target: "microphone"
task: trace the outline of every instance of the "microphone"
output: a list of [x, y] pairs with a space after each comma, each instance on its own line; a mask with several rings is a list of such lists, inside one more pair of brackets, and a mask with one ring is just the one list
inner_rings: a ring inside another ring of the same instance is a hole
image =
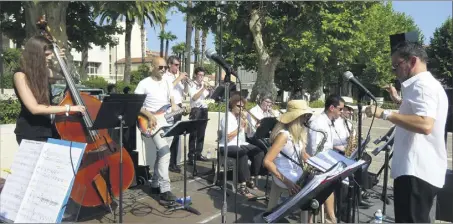
[[358, 81], [350, 71], [346, 71], [343, 75], [348, 81], [355, 85], [360, 89], [363, 91], [371, 98], [376, 102], [376, 100], [372, 93]]
[[222, 56], [218, 55], [216, 51], [212, 49], [207, 49], [205, 52], [206, 57], [212, 60], [222, 67], [228, 74], [228, 72], [230, 73], [236, 77], [237, 77], [237, 75], [235, 71], [232, 68], [225, 60]]

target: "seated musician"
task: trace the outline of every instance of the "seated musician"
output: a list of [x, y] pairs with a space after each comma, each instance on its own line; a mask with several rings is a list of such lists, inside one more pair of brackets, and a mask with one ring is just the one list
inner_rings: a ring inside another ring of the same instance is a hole
[[[308, 138], [307, 153], [311, 156], [315, 156], [319, 151], [330, 150], [336, 148], [333, 144], [333, 139], [336, 134], [336, 128], [334, 125], [335, 121], [341, 116], [344, 106], [344, 100], [338, 95], [333, 94], [328, 96], [325, 103], [324, 111], [322, 113], [312, 117], [310, 121], [310, 128], [308, 132]], [[327, 217], [328, 221], [331, 222], [336, 223], [334, 194], [332, 193], [325, 202]], [[320, 145], [323, 139], [323, 135], [319, 132], [321, 131], [327, 134], [325, 141], [324, 145]]]
[[259, 142], [254, 136], [257, 129], [260, 125], [261, 118], [262, 119], [266, 117], [275, 117], [273, 110], [272, 112], [272, 108], [273, 102], [272, 97], [270, 94], [266, 94], [259, 97], [259, 103], [254, 107], [249, 110], [247, 114], [247, 121], [248, 121], [250, 125], [248, 125], [247, 130], [247, 142], [248, 142], [259, 147], [265, 152], [267, 151], [267, 150], [266, 146]]
[[[227, 137], [228, 157], [237, 159], [238, 181], [239, 185], [238, 192], [248, 198], [252, 198], [254, 196], [249, 192], [248, 188], [256, 189], [254, 178], [259, 174], [262, 167], [264, 152], [256, 146], [249, 144], [245, 141], [245, 129], [247, 125], [246, 120], [241, 111], [244, 109], [246, 100], [238, 94], [232, 94], [228, 104], [229, 111], [228, 115], [227, 132], [227, 136], [224, 135], [225, 127], [225, 118], [222, 118], [220, 126], [222, 135], [219, 143], [220, 149], [220, 153], [224, 155], [225, 146], [224, 142]], [[248, 163], [249, 158], [251, 162], [251, 168], [249, 168]], [[241, 118], [239, 131], [238, 128], [238, 122]]]
[[[210, 95], [209, 86], [204, 85], [203, 79], [205, 74], [205, 70], [201, 67], [197, 67], [194, 72], [195, 78], [193, 85], [189, 90], [191, 111], [189, 117], [190, 120], [204, 119], [208, 119], [208, 105], [204, 100]], [[204, 141], [205, 133], [207, 122], [204, 125], [197, 128], [194, 132], [190, 133], [189, 138], [189, 150], [188, 157], [189, 161], [188, 164], [193, 165], [195, 159], [203, 161], [208, 160], [202, 156]]]
[[[345, 150], [349, 150], [349, 155], [357, 149], [357, 147], [351, 150], [349, 144], [349, 137], [352, 135], [357, 137], [357, 133], [353, 124], [352, 118], [354, 109], [357, 109], [357, 106], [353, 105], [352, 98], [348, 97], [342, 97], [345, 101], [344, 108], [339, 118], [335, 120], [334, 125], [336, 133], [333, 136], [333, 141], [334, 149], [344, 155], [345, 155]], [[362, 154], [362, 159], [369, 162], [362, 167], [362, 175], [356, 177], [356, 181], [364, 187], [365, 181], [369, 180], [368, 179], [368, 171], [369, 163], [371, 163], [371, 157], [366, 152]], [[362, 187], [362, 194], [359, 195], [359, 204], [360, 208], [368, 208], [374, 204], [367, 200], [368, 194]]]
[[297, 185], [298, 180], [302, 177], [303, 170], [300, 165], [310, 156], [305, 152], [305, 148], [307, 141], [307, 132], [304, 123], [308, 120], [312, 113], [312, 110], [308, 107], [308, 103], [303, 100], [290, 100], [287, 105], [288, 111], [281, 115], [278, 122], [272, 131], [270, 138], [272, 145], [264, 159], [264, 167], [267, 168], [273, 177], [273, 183], [271, 187], [271, 191], [269, 196], [268, 209], [269, 211], [277, 205], [281, 195], [287, 191], [291, 195], [296, 193], [300, 190], [300, 186]]
[[[178, 110], [178, 108], [173, 99], [172, 93], [173, 87], [172, 83], [167, 79], [163, 79], [163, 75], [167, 67], [167, 65], [164, 59], [160, 57], [156, 57], [153, 61], [153, 69], [151, 72], [150, 76], [140, 81], [135, 90], [135, 94], [147, 94], [143, 106], [139, 112], [148, 118], [150, 130], [156, 126], [157, 122], [156, 117], [152, 114], [165, 105], [171, 104], [172, 111]], [[175, 201], [176, 199], [171, 190], [169, 174], [170, 152], [170, 147], [173, 137], [161, 138], [159, 134], [152, 138], [141, 135], [145, 145], [146, 152], [152, 152], [157, 154], [154, 166], [154, 172], [151, 181], [151, 193], [156, 194], [160, 194], [160, 199], [164, 201]]]
[[76, 111], [81, 112], [87, 111], [84, 106], [74, 106], [70, 105], [60, 106], [52, 106], [50, 85], [49, 81], [51, 73], [49, 69], [50, 61], [53, 55], [53, 50], [49, 47], [53, 45], [44, 36], [33, 36], [25, 43], [20, 62], [20, 70], [13, 75], [14, 83], [14, 90], [18, 98], [21, 105], [21, 110], [17, 119], [15, 132], [18, 145], [24, 139], [46, 142], [48, 138], [57, 138], [58, 134], [57, 135], [55, 129], [52, 124], [50, 116], [52, 114]]

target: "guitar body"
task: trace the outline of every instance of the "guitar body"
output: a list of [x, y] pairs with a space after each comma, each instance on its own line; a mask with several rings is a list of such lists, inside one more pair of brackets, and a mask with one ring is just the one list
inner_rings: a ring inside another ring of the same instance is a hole
[[137, 121], [137, 126], [142, 134], [148, 137], [151, 137], [155, 135], [161, 128], [165, 130], [165, 127], [171, 127], [174, 123], [174, 121], [173, 116], [184, 112], [184, 108], [174, 112], [170, 112], [171, 110], [171, 104], [170, 106], [169, 104], [162, 107], [157, 111], [153, 113], [151, 112], [155, 117], [157, 121], [157, 125], [151, 131], [149, 128], [149, 121], [147, 117], [141, 114], [138, 116]]
[[[71, 193], [71, 198], [77, 203], [87, 207], [92, 207], [111, 203], [111, 199], [110, 194], [116, 197], [119, 196], [120, 187], [124, 191], [131, 185], [134, 177], [134, 164], [129, 154], [124, 148], [120, 148], [111, 138], [106, 129], [98, 130], [98, 134], [94, 142], [88, 135], [86, 129], [81, 121], [82, 115], [70, 112], [68, 116], [61, 114], [56, 114], [56, 127], [58, 132], [62, 139], [70, 141], [87, 143], [84, 155], [80, 166], [75, 178], [73, 189]], [[79, 93], [86, 107], [89, 115], [95, 119], [102, 103], [96, 98], [85, 93]], [[120, 150], [122, 150], [123, 158], [123, 182], [119, 184], [119, 178]], [[70, 92], [66, 94], [60, 105], [74, 105]], [[111, 189], [111, 193], [107, 187], [110, 183]], [[105, 167], [109, 170], [105, 173]], [[101, 175], [104, 171], [104, 176]]]

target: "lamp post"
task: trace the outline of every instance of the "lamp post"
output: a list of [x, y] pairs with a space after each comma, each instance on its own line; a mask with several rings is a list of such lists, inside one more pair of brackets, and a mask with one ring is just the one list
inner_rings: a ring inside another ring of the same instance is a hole
[[[223, 5], [224, 7], [226, 5], [226, 1], [220, 1], [218, 6], [217, 9], [217, 18], [219, 21], [219, 55], [222, 55], [222, 51], [223, 33], [223, 23], [226, 19], [225, 15], [227, 14], [222, 11]], [[221, 79], [222, 73], [222, 69], [219, 65], [218, 68], [218, 74], [216, 82], [216, 86], [218, 84], [220, 84], [222, 77]]]
[[116, 36], [115, 41], [118, 43], [115, 46], [115, 84], [117, 84], [118, 78], [118, 62], [117, 53], [118, 53], [117, 49], [119, 42], [119, 38], [117, 37]]

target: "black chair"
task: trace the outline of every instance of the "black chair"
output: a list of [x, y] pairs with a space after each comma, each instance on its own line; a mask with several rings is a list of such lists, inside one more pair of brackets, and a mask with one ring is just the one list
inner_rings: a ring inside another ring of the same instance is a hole
[[[269, 185], [269, 175], [270, 175], [268, 171], [266, 171], [266, 179], [265, 190], [265, 194], [266, 195], [252, 198], [249, 199], [249, 201], [255, 201], [262, 200], [269, 201], [268, 193]], [[255, 141], [257, 146], [261, 148], [265, 148], [267, 150], [265, 151], [267, 154], [268, 149], [272, 146], [271, 145], [269, 138], [265, 138], [263, 139], [258, 139]]]

